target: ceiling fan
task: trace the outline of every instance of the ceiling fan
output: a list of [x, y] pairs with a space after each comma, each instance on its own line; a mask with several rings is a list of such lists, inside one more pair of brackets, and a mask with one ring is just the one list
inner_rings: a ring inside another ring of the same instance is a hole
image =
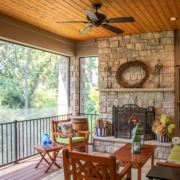
[[58, 24], [62, 24], [79, 23], [88, 23], [92, 24], [88, 26], [84, 29], [82, 30], [80, 30], [79, 34], [85, 34], [90, 31], [93, 27], [97, 27], [101, 26], [101, 27], [111, 31], [117, 34], [120, 34], [124, 32], [124, 31], [120, 29], [110, 25], [107, 23], [118, 23], [131, 22], [135, 22], [134, 18], [132, 17], [126, 17], [112, 18], [106, 19], [106, 15], [102, 14], [97, 12], [97, 9], [99, 9], [101, 8], [101, 4], [92, 4], [92, 8], [95, 9], [96, 9], [96, 12], [95, 12], [91, 10], [84, 10], [87, 16], [87, 20], [89, 21], [73, 21], [57, 22]]

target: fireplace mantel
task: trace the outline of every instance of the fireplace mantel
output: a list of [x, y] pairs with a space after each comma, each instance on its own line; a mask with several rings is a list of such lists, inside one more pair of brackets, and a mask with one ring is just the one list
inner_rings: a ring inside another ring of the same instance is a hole
[[117, 91], [120, 92], [164, 92], [162, 91], [169, 92], [174, 92], [174, 88], [118, 88], [110, 89], [112, 88], [108, 88], [104, 89], [97, 89], [97, 91], [113, 92]]
[[[112, 153], [114, 152], [123, 146], [127, 143], [131, 143], [132, 141], [131, 139], [117, 138], [116, 138], [113, 136], [107, 136], [101, 137], [93, 135], [92, 137], [93, 139], [93, 150], [96, 151], [106, 153]], [[146, 144], [152, 145], [156, 145], [157, 147], [154, 153], [154, 157], [157, 159], [162, 159], [167, 160], [168, 157], [172, 149], [171, 144], [171, 142], [160, 142], [156, 140], [147, 140], [143, 142]]]

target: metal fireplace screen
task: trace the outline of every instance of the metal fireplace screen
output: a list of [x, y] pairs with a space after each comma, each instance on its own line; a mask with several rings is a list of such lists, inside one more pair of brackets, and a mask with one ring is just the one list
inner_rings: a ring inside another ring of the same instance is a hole
[[155, 108], [151, 106], [147, 108], [141, 108], [139, 107], [135, 104], [126, 104], [121, 107], [119, 107], [113, 106], [113, 116], [112, 114], [113, 122], [113, 133], [115, 137], [120, 138], [125, 138], [130, 139], [132, 135], [132, 130], [135, 126], [138, 121], [139, 123], [144, 130], [145, 132], [145, 140], [148, 140], [155, 139], [155, 136], [151, 129], [153, 123], [155, 119]]

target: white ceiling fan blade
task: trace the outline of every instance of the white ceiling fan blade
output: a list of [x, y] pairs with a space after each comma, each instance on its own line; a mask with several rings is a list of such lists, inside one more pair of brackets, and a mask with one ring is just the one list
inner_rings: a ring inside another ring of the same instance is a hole
[[98, 20], [98, 19], [94, 11], [90, 10], [84, 10], [87, 15], [90, 19], [91, 20]]

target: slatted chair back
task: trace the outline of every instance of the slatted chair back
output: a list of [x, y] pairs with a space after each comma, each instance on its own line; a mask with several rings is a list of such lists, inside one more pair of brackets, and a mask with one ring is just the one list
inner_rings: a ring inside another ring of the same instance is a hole
[[60, 128], [59, 123], [62, 122], [70, 122], [70, 119], [66, 119], [68, 120], [52, 120], [51, 123], [51, 127], [52, 137], [52, 141], [55, 141], [56, 136], [58, 136], [60, 131]]
[[122, 173], [117, 174], [116, 171], [116, 158], [113, 156], [106, 157], [102, 156], [103, 157], [86, 154], [68, 151], [68, 149], [63, 149], [63, 158], [64, 172], [64, 176], [65, 180], [71, 180], [71, 176], [73, 180], [80, 180], [84, 179], [89, 180], [105, 180], [109, 179], [114, 180], [120, 180], [126, 175], [124, 174], [128, 174], [128, 178], [126, 179], [131, 179], [131, 164], [127, 164], [127, 165], [122, 172]]

